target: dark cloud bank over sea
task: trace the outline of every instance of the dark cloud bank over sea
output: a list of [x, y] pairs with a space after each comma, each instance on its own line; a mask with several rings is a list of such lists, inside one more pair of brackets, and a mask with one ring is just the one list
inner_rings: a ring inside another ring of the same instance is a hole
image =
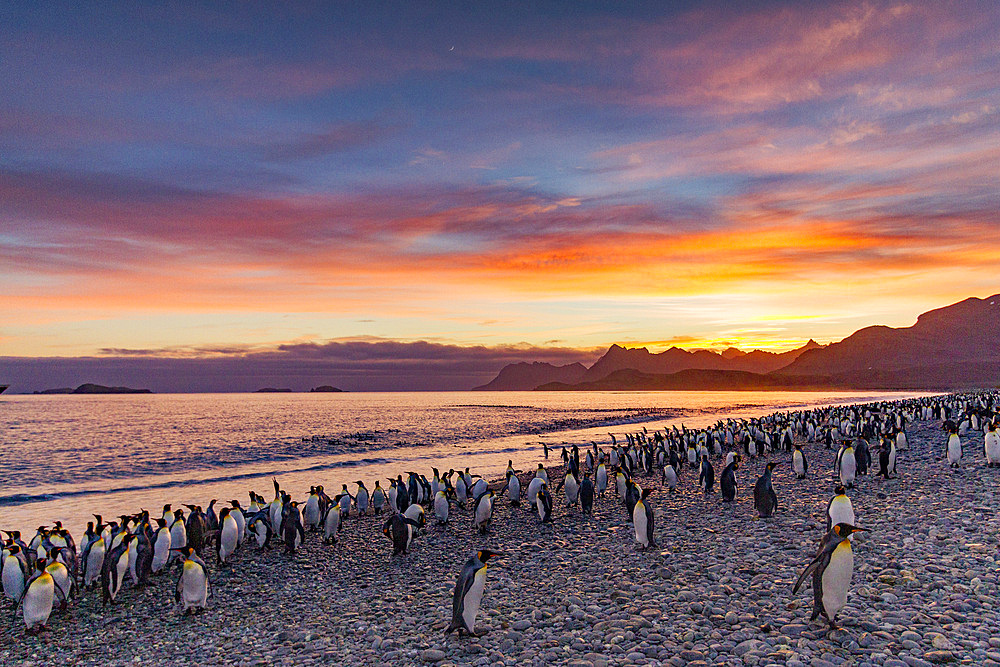
[[75, 387], [86, 382], [115, 386], [147, 388], [155, 392], [244, 392], [266, 387], [288, 388], [298, 391], [329, 384], [348, 391], [467, 390], [490, 381], [508, 363], [538, 361], [561, 365], [578, 362], [590, 366], [604, 350], [522, 345], [496, 346], [461, 346], [430, 342], [366, 341], [337, 341], [333, 342], [284, 344], [272, 349], [250, 351], [238, 348], [210, 348], [143, 350], [105, 349], [96, 357], [0, 357], [0, 381], [11, 386], [10, 393], [27, 393], [61, 387]]

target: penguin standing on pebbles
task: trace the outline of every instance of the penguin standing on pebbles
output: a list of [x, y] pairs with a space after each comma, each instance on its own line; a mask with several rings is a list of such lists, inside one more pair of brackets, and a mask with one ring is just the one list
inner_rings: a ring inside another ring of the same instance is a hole
[[984, 441], [985, 455], [988, 463], [988, 467], [1000, 467], [1000, 437], [997, 432], [998, 424], [994, 421], [989, 426], [984, 436]]
[[401, 514], [394, 514], [386, 520], [383, 526], [383, 534], [391, 540], [393, 544], [393, 556], [406, 554], [413, 537], [418, 528], [418, 523], [414, 520], [407, 517]]
[[776, 494], [773, 488], [772, 481], [772, 471], [778, 464], [773, 461], [769, 461], [766, 465], [764, 473], [758, 479], [754, 487], [754, 507], [760, 518], [768, 518], [772, 516], [778, 505]]
[[593, 482], [589, 479], [589, 473], [585, 473], [581, 483], [579, 496], [583, 513], [592, 515], [595, 490]]
[[853, 488], [857, 472], [857, 464], [853, 447], [851, 445], [850, 441], [846, 441], [842, 453], [839, 457], [839, 475], [841, 484], [848, 488]]
[[280, 529], [281, 536], [286, 548], [286, 554], [294, 555], [295, 550], [305, 540], [305, 534], [301, 519], [301, 514], [298, 508], [299, 503], [294, 501], [288, 503], [284, 511], [284, 515], [281, 520]]
[[53, 577], [46, 569], [46, 563], [44, 558], [36, 561], [37, 570], [27, 584], [19, 601], [23, 618], [28, 634], [36, 634], [44, 628], [51, 613], [55, 597], [56, 586]]
[[879, 470], [878, 475], [883, 476], [887, 481], [895, 473], [897, 456], [895, 440], [892, 437], [884, 439], [882, 447], [879, 453]]
[[700, 474], [699, 475], [699, 485], [706, 494], [712, 493], [713, 489], [714, 489], [715, 477], [714, 469], [709, 460], [708, 453], [702, 455]]
[[837, 629], [836, 616], [845, 605], [853, 571], [853, 554], [850, 537], [851, 533], [868, 530], [845, 523], [839, 523], [824, 537], [815, 557], [798, 578], [793, 588], [793, 595], [797, 592], [808, 576], [812, 574], [812, 584], [814, 591], [814, 609], [810, 620], [815, 620], [822, 614], [828, 622], [831, 629]]
[[550, 523], [552, 519], [553, 500], [545, 482], [542, 483], [538, 493], [536, 505], [539, 517], [543, 523]]
[[657, 548], [654, 538], [654, 519], [652, 509], [646, 501], [653, 489], [648, 488], [642, 490], [640, 498], [637, 501], [633, 509], [632, 517], [636, 540], [642, 550], [652, 547]]
[[793, 455], [793, 469], [796, 475], [797, 479], [802, 479], [806, 477], [808, 465], [807, 461], [800, 444], [796, 444]]
[[957, 429], [952, 428], [947, 443], [947, 459], [951, 468], [958, 468], [963, 454], [962, 445]]
[[725, 467], [721, 475], [720, 481], [722, 500], [726, 502], [731, 502], [735, 500], [737, 489], [735, 474], [735, 470], [738, 469], [740, 459], [737, 455], [730, 464]]
[[184, 559], [180, 574], [175, 591], [175, 601], [180, 602], [184, 614], [198, 610], [202, 610], [206, 607], [208, 598], [211, 594], [211, 584], [206, 566], [191, 547], [184, 547], [176, 550]]
[[457, 630], [460, 636], [464, 633], [477, 638], [475, 631], [475, 622], [481, 603], [484, 592], [487, 568], [486, 564], [491, 558], [504, 556], [504, 554], [487, 550], [480, 550], [466, 561], [457, 580], [453, 595], [453, 610], [451, 622], [445, 631], [446, 635]]

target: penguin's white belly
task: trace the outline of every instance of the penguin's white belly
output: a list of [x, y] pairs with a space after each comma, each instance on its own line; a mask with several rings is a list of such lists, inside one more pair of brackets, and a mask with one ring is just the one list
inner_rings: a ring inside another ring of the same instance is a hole
[[853, 485], [856, 475], [856, 460], [853, 453], [845, 453], [841, 460], [840, 475], [841, 483], [845, 485]]
[[949, 437], [947, 454], [949, 463], [953, 464], [959, 462], [962, 456], [962, 448], [960, 439], [958, 435], [953, 434]]
[[43, 575], [31, 585], [24, 597], [22, 607], [22, 614], [26, 627], [31, 628], [37, 625], [44, 625], [51, 613], [55, 594], [55, 586], [51, 576]]
[[438, 495], [435, 500], [435, 514], [438, 520], [442, 522], [447, 522], [449, 513], [449, 504], [446, 498], [442, 495]]
[[462, 617], [467, 628], [472, 632], [475, 630], [474, 626], [476, 617], [478, 613], [484, 592], [486, 575], [486, 567], [484, 566], [475, 572], [473, 583], [465, 597], [464, 596]]
[[904, 432], [900, 431], [897, 435], [896, 440], [896, 447], [900, 450], [905, 450], [908, 444], [906, 436]]
[[508, 492], [511, 502], [520, 502], [520, 483], [516, 476], [512, 474], [508, 487]]
[[2, 583], [5, 595], [10, 599], [16, 602], [20, 597], [23, 591], [25, 580], [16, 557], [14, 556], [7, 556], [4, 560], [2, 575]]
[[891, 445], [889, 453], [889, 458], [887, 470], [888, 474], [894, 474], [896, 469], [897, 449], [895, 445]]
[[833, 619], [846, 603], [847, 592], [850, 584], [853, 572], [853, 554], [849, 541], [843, 541], [834, 551], [831, 555], [830, 562], [822, 574], [823, 606], [829, 618]]
[[735, 454], [733, 452], [729, 452], [726, 457], [724, 467], [728, 466], [733, 462], [735, 458]]
[[989, 463], [996, 463], [1000, 462], [1000, 437], [994, 432], [990, 432], [985, 435], [985, 454]]
[[182, 521], [176, 521], [170, 530], [171, 547], [177, 549], [185, 547], [187, 543], [186, 534], [186, 529]]
[[138, 580], [136, 571], [137, 557], [138, 549], [135, 542], [130, 544], [128, 551], [128, 570], [133, 582], [137, 582]]
[[207, 600], [207, 580], [204, 572], [201, 567], [192, 561], [185, 561], [183, 573], [182, 594], [183, 610], [193, 606], [204, 607]]
[[576, 503], [579, 495], [579, 485], [571, 477], [565, 484], [566, 491], [567, 505], [572, 505]]
[[607, 488], [607, 475], [606, 468], [600, 467], [597, 474], [596, 479], [596, 485], [598, 494], [602, 494]]
[[490, 518], [492, 511], [492, 500], [485, 498], [480, 502], [476, 512], [475, 520], [477, 525], [480, 525], [484, 523]]
[[801, 476], [805, 474], [804, 458], [800, 451], [796, 450], [793, 455], [793, 467], [794, 471], [797, 475]]
[[166, 530], [160, 530], [157, 534], [151, 568], [154, 573], [161, 571], [168, 561], [170, 556], [171, 540], [170, 532]]
[[92, 547], [88, 555], [84, 580], [85, 585], [89, 586], [97, 579], [101, 576], [101, 572], [105, 555], [105, 550], [102, 544]]
[[665, 476], [669, 486], [671, 489], [675, 489], [678, 484], [678, 480], [676, 472], [672, 466], [668, 466], [665, 470]]
[[542, 479], [535, 476], [529, 484], [527, 493], [528, 499], [528, 503], [533, 505], [537, 503], [537, 497], [542, 485]]
[[539, 499], [535, 502], [538, 515], [540, 519], [544, 520], [545, 516], [545, 506], [543, 502]]
[[[324, 537], [328, 539], [338, 531], [340, 522], [340, 513], [339, 506], [330, 509], [327, 514], [324, 529]], [[263, 543], [263, 537], [259, 536], [257, 541], [262, 545]]]
[[53, 579], [56, 590], [57, 596], [63, 599], [70, 594], [71, 590], [72, 581], [70, 577], [68, 569], [60, 562], [47, 566], [46, 570]]
[[236, 549], [238, 537], [238, 529], [234, 519], [232, 520], [227, 520], [224, 525], [222, 530], [221, 537], [220, 553], [222, 561], [226, 562]]
[[[831, 503], [829, 510], [829, 514], [831, 522], [831, 527], [841, 523], [846, 523], [850, 525], [855, 525], [856, 519], [852, 504], [849, 498], [845, 497], [841, 498], [839, 497]], [[853, 533], [847, 538], [853, 541], [854, 535]]]
[[649, 547], [647, 527], [647, 520], [644, 503], [637, 502], [633, 511], [633, 523], [635, 531], [636, 541], [644, 547]]
[[307, 528], [308, 527], [315, 527], [319, 525], [320, 517], [318, 497], [311, 495], [304, 508], [303, 517]]

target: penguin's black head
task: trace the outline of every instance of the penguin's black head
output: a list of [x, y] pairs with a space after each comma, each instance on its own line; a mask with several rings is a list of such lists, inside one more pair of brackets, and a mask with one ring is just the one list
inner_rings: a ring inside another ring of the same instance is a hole
[[835, 494], [838, 495], [842, 495], [846, 494], [846, 488], [842, 485], [837, 485], [835, 488]]
[[227, 507], [223, 507], [220, 511], [218, 517], [220, 521], [221, 521], [230, 515], [231, 508]]
[[837, 536], [845, 539], [854, 532], [867, 532], [868, 529], [859, 527], [846, 523], [840, 523], [833, 527], [833, 529]]
[[777, 467], [779, 466], [778, 462], [773, 461], [769, 461], [767, 464], [767, 468], [768, 470], [772, 470]]
[[166, 521], [162, 518], [157, 518], [156, 521], [158, 525], [158, 528], [162, 528], [166, 526]]
[[503, 557], [506, 555], [504, 553], [491, 551], [492, 550], [481, 550], [477, 552], [477, 557], [481, 562], [485, 563], [489, 560], [494, 557]]

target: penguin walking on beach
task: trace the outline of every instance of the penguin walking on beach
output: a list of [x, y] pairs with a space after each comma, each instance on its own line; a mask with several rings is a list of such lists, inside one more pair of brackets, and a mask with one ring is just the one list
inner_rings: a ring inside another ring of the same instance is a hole
[[218, 517], [220, 528], [220, 532], [216, 539], [216, 548], [217, 564], [222, 565], [228, 564], [229, 560], [237, 548], [239, 531], [238, 526], [235, 519], [232, 515], [231, 508], [222, 508]]
[[207, 605], [207, 600], [211, 593], [211, 584], [209, 574], [205, 564], [192, 548], [188, 546], [176, 550], [184, 560], [175, 590], [175, 601], [182, 604], [182, 613], [186, 614], [204, 610]]
[[879, 468], [878, 475], [883, 476], [887, 481], [895, 473], [897, 456], [895, 440], [890, 437], [883, 439], [882, 447], [879, 452]]
[[839, 476], [841, 484], [848, 488], [853, 488], [856, 477], [857, 469], [857, 464], [853, 448], [848, 440], [839, 458], [840, 463], [839, 468]]
[[324, 519], [324, 541], [328, 544], [336, 544], [336, 536], [341, 527], [341, 509], [339, 503], [334, 503], [328, 509]]
[[500, 490], [499, 495], [502, 495], [506, 490], [511, 506], [515, 507], [520, 505], [521, 493], [521, 484], [515, 472], [509, 462], [508, 469], [506, 473], [506, 479], [504, 487]]
[[963, 450], [961, 440], [958, 431], [952, 428], [949, 435], [946, 454], [950, 467], [954, 468], [958, 468], [963, 454]]
[[64, 562], [60, 559], [68, 549], [64, 547], [56, 547], [49, 552], [47, 558], [42, 560], [46, 563], [45, 570], [53, 579], [55, 587], [55, 596], [59, 601], [61, 611], [68, 608], [68, 598], [75, 595], [75, 580]]
[[770, 518], [776, 510], [778, 505], [777, 497], [772, 484], [772, 471], [778, 464], [773, 461], [769, 461], [766, 465], [763, 473], [756, 482], [754, 488], [754, 507], [760, 518]]
[[102, 600], [104, 605], [114, 602], [123, 585], [125, 574], [129, 566], [129, 546], [135, 535], [127, 534], [119, 544], [107, 555], [101, 575]]
[[603, 494], [607, 488], [608, 484], [608, 478], [607, 467], [605, 463], [601, 462], [598, 466], [595, 475], [595, 490], [598, 496], [603, 496]]
[[540, 520], [544, 523], [548, 523], [552, 522], [553, 500], [545, 482], [542, 482], [539, 489], [536, 504], [537, 510]]
[[579, 495], [581, 504], [582, 512], [588, 515], [592, 515], [595, 490], [593, 482], [589, 479], [589, 473], [585, 473], [581, 482]]
[[492, 519], [494, 491], [488, 490], [479, 495], [475, 500], [474, 509], [475, 524], [480, 534], [487, 534], [489, 524]]
[[984, 449], [988, 467], [1000, 467], [1000, 435], [998, 435], [998, 423], [994, 421], [990, 423], [984, 436]]
[[435, 493], [434, 506], [434, 511], [438, 525], [443, 525], [448, 523], [449, 519], [450, 504], [448, 495], [452, 490], [445, 488], [441, 488]]
[[309, 496], [304, 506], [302, 513], [302, 517], [304, 528], [312, 532], [318, 531], [320, 527], [321, 517], [320, 497], [315, 486], [310, 488]]
[[793, 458], [792, 456], [793, 469], [796, 475], [797, 479], [804, 479], [806, 476], [808, 468], [808, 463], [800, 443], [794, 446]]
[[305, 534], [301, 519], [301, 515], [298, 502], [293, 501], [286, 504], [284, 509], [279, 531], [286, 548], [285, 553], [293, 556], [296, 549], [305, 539]]
[[153, 559], [151, 565], [151, 571], [155, 574], [163, 570], [166, 566], [170, 559], [171, 539], [170, 530], [162, 518], [157, 520], [158, 526], [153, 539]]
[[797, 592], [808, 576], [812, 575], [812, 584], [814, 592], [814, 607], [810, 620], [816, 620], [822, 614], [828, 622], [832, 630], [837, 628], [836, 619], [839, 612], [844, 607], [853, 572], [853, 552], [849, 536], [855, 532], [868, 530], [845, 523], [838, 523], [823, 539], [815, 557], [800, 575], [793, 588], [793, 595]]
[[739, 466], [740, 459], [737, 455], [730, 464], [725, 467], [721, 475], [720, 482], [722, 500], [726, 502], [732, 502], [736, 499], [737, 487], [735, 473]]
[[46, 569], [46, 562], [43, 557], [35, 562], [36, 571], [25, 586], [24, 590], [18, 602], [28, 635], [38, 634], [46, 625], [51, 614], [56, 594], [56, 586], [53, 577]]
[[670, 493], [676, 493], [679, 480], [675, 466], [671, 464], [664, 466], [662, 473], [662, 480], [666, 482]]
[[371, 503], [374, 515], [376, 516], [380, 515], [383, 507], [386, 503], [387, 498], [384, 490], [380, 485], [380, 481], [376, 480], [374, 489], [372, 490]]
[[20, 545], [12, 544], [9, 548], [5, 548], [2, 565], [2, 573], [0, 577], [5, 596], [16, 603], [24, 593], [27, 577], [27, 559], [22, 552]]
[[370, 494], [363, 481], [359, 480], [355, 482], [358, 487], [354, 500], [357, 513], [359, 516], [367, 513], [370, 503]]
[[651, 506], [645, 501], [652, 491], [652, 489], [648, 488], [642, 490], [641, 494], [634, 507], [632, 513], [632, 518], [636, 541], [640, 548], [644, 550], [657, 547], [654, 538], [654, 518]]
[[445, 631], [446, 635], [457, 630], [461, 637], [464, 633], [476, 638], [475, 621], [480, 608], [485, 588], [487, 562], [494, 557], [501, 557], [505, 554], [488, 550], [480, 550], [465, 562], [457, 580], [453, 595], [453, 606], [451, 622]]
[[383, 534], [391, 540], [393, 544], [393, 556], [400, 555], [406, 555], [412, 539], [418, 528], [418, 523], [414, 520], [397, 513], [389, 517], [383, 525]]
[[713, 492], [715, 481], [715, 476], [714, 469], [709, 460], [709, 456], [707, 453], [702, 456], [699, 478], [699, 485], [706, 495]]

